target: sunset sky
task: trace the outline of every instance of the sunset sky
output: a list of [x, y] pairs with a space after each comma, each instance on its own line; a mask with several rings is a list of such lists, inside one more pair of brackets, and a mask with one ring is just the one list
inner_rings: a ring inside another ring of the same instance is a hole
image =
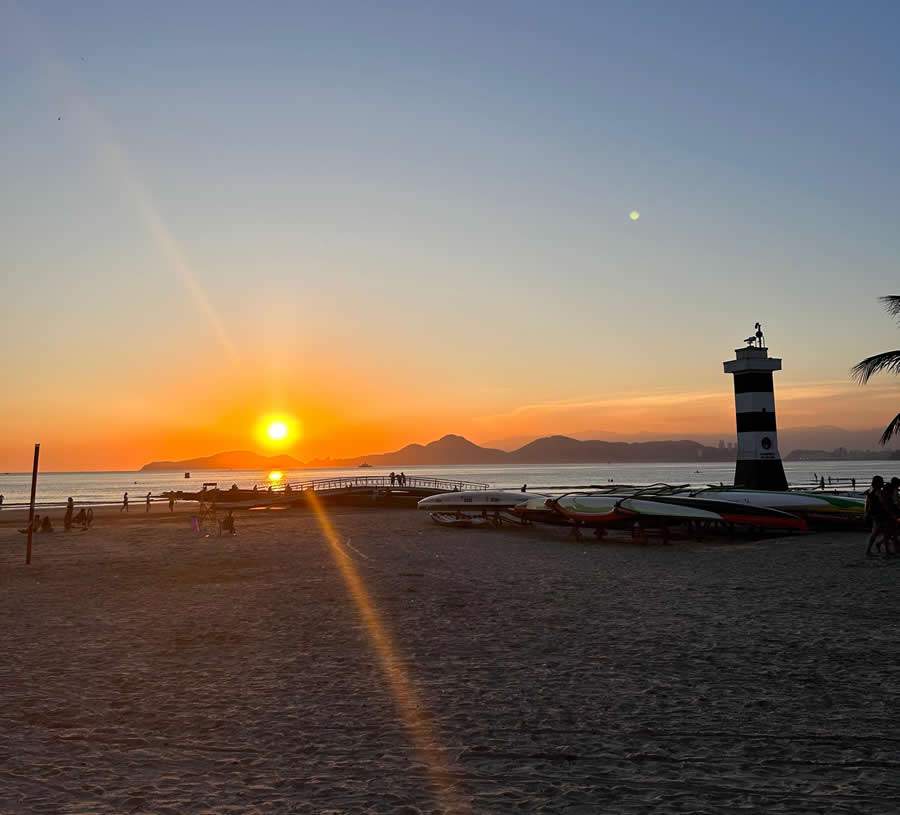
[[720, 366], [760, 320], [785, 369], [775, 379], [780, 425], [881, 428], [897, 411], [898, 382], [882, 376], [863, 389], [849, 381], [848, 370], [860, 357], [898, 346], [898, 327], [875, 298], [897, 292], [900, 224], [900, 7], [895, 3], [227, 3], [0, 2], [0, 182], [3, 390], [0, 406], [0, 470], [26, 469], [38, 440], [48, 469], [133, 468], [151, 459], [192, 457], [230, 449], [266, 450], [255, 429], [264, 414], [287, 415], [302, 429], [287, 450], [302, 459], [376, 452], [454, 432], [482, 442], [554, 433], [734, 434], [731, 382]]

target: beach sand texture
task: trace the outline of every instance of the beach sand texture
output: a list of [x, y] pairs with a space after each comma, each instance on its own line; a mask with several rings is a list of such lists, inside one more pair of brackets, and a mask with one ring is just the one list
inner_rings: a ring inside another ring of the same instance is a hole
[[[896, 812], [900, 798], [898, 562], [863, 559], [864, 535], [838, 534], [751, 543], [652, 545], [568, 541], [563, 530], [458, 530], [437, 528], [418, 512], [334, 511], [330, 515], [347, 561], [341, 570], [311, 513], [241, 513], [238, 537], [201, 539], [191, 536], [185, 518], [101, 518], [91, 532], [36, 537], [34, 565], [23, 565], [24, 537], [8, 526], [0, 530], [0, 813], [240, 813], [431, 812], [649, 812]], [[404, 680], [420, 705], [414, 724], [435, 738], [434, 750], [422, 753], [395, 697]], [[345, 580], [356, 573], [387, 641], [379, 647]], [[385, 670], [385, 647], [397, 678]]]

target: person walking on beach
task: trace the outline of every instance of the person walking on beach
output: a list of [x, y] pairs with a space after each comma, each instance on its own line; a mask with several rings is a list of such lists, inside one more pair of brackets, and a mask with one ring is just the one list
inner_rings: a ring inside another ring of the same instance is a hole
[[146, 512], [149, 513], [150, 511], [151, 497], [151, 493], [149, 490], [146, 496]]
[[0, 494], [0, 509], [2, 509], [2, 505], [4, 500], [4, 495], [2, 494]]
[[70, 496], [67, 500], [67, 505], [64, 520], [64, 530], [69, 531], [72, 527], [74, 511], [74, 499]]
[[824, 476], [821, 476], [819, 482], [819, 486], [820, 490], [824, 490], [825, 486], [825, 481]]
[[128, 511], [128, 505], [129, 501], [128, 496], [128, 492], [126, 491], [123, 496], [123, 501], [122, 506], [120, 509], [120, 513], [123, 511], [127, 513]]
[[174, 512], [175, 500], [175, 496], [174, 492], [170, 492], [169, 497], [168, 504], [170, 513]]

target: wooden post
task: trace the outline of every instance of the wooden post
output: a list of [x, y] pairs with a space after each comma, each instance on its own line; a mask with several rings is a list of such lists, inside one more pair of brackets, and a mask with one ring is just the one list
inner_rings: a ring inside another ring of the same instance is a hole
[[40, 444], [36, 443], [34, 447], [34, 453], [30, 500], [29, 518], [27, 530], [26, 564], [31, 564], [33, 525], [34, 517], [37, 479], [40, 448]]

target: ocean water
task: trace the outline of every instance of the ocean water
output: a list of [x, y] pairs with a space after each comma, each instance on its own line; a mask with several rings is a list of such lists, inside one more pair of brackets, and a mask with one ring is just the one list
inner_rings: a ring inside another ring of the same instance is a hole
[[[717, 463], [701, 465], [694, 463], [611, 463], [601, 464], [484, 466], [435, 466], [402, 468], [406, 474], [478, 482], [499, 488], [521, 488], [524, 483], [531, 489], [616, 483], [635, 484], [665, 483], [698, 485], [732, 483], [734, 463]], [[44, 506], [61, 506], [70, 495], [79, 503], [112, 504], [121, 502], [123, 492], [128, 490], [131, 502], [142, 502], [148, 491], [155, 496], [172, 489], [199, 491], [203, 482], [216, 482], [220, 488], [228, 489], [233, 483], [244, 489], [267, 482], [268, 471], [244, 471], [195, 471], [190, 479], [185, 479], [182, 472], [97, 472], [41, 473], [38, 480], [37, 501]], [[811, 484], [815, 474], [849, 486], [849, 479], [856, 478], [858, 489], [862, 489], [875, 473], [888, 476], [900, 475], [900, 461], [830, 461], [826, 462], [786, 462], [784, 466], [791, 485]], [[30, 473], [0, 473], [0, 494], [4, 495], [3, 509], [27, 503], [30, 491]], [[386, 475], [391, 469], [374, 467], [369, 469], [301, 469], [284, 471], [284, 478], [291, 482], [342, 476]]]

